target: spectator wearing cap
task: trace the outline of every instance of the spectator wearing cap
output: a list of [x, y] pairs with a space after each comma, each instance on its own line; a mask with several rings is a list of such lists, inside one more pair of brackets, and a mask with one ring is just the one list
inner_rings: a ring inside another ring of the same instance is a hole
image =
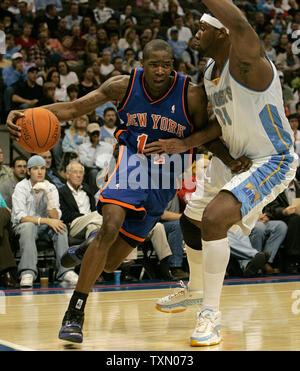
[[176, 59], [180, 59], [183, 53], [187, 48], [187, 44], [185, 42], [181, 41], [180, 42], [178, 38], [179, 32], [178, 34], [178, 29], [174, 27], [174, 28], [171, 29], [171, 39], [167, 41], [170, 46], [172, 47], [174, 56]]
[[26, 74], [22, 63], [23, 61], [23, 57], [21, 53], [17, 52], [12, 55], [12, 64], [8, 67], [4, 68], [2, 71], [2, 76], [5, 88], [4, 87], [3, 101], [6, 112], [9, 112], [12, 108], [12, 96], [15, 90], [16, 85], [20, 82], [26, 81]]
[[12, 62], [11, 66], [7, 67], [2, 70], [2, 75], [5, 86], [8, 87], [12, 86], [20, 81], [25, 81], [26, 79], [26, 74], [25, 72], [22, 64], [23, 58], [22, 54], [18, 52], [17, 52], [12, 55]]
[[20, 82], [17, 86], [13, 95], [12, 96], [12, 101], [17, 109], [25, 109], [33, 107], [38, 105], [38, 103], [42, 96], [43, 92], [41, 86], [36, 83], [37, 74], [39, 70], [37, 67], [33, 66], [28, 69], [27, 74], [27, 80], [24, 82]]
[[79, 15], [83, 17], [88, 17], [91, 19], [92, 23], [95, 23], [95, 20], [93, 11], [89, 5], [89, 1], [87, 0], [80, 0], [79, 3]]
[[79, 158], [80, 162], [84, 165], [86, 172], [86, 180], [95, 193], [97, 190], [96, 179], [99, 172], [101, 173], [107, 169], [112, 156], [113, 150], [113, 145], [102, 141], [100, 141], [101, 137], [101, 132], [99, 124], [95, 123], [92, 123], [87, 126], [87, 132], [89, 137], [89, 141], [80, 145], [79, 148]]
[[184, 26], [184, 21], [182, 16], [177, 14], [175, 18], [174, 25], [174, 27], [169, 28], [167, 31], [167, 37], [168, 39], [172, 39], [171, 37], [171, 33], [172, 29], [176, 28], [178, 31], [178, 41], [183, 41], [187, 45], [190, 39], [193, 35], [191, 29], [188, 27]]
[[72, 284], [76, 284], [78, 279], [78, 275], [71, 270], [62, 267], [60, 263], [61, 256], [68, 250], [68, 237], [66, 225], [60, 220], [61, 216], [61, 212], [59, 204], [59, 196], [57, 188], [45, 179], [46, 171], [46, 162], [40, 155], [34, 155], [28, 160], [27, 167], [27, 178], [17, 183], [12, 198], [12, 221], [15, 234], [19, 237], [19, 241], [21, 257], [18, 267], [18, 271], [21, 277], [21, 281], [20, 285], [24, 287], [31, 287], [38, 274], [37, 267], [37, 254], [36, 239], [42, 239], [51, 242], [52, 240], [56, 255], [57, 277], [58, 281], [66, 281]]

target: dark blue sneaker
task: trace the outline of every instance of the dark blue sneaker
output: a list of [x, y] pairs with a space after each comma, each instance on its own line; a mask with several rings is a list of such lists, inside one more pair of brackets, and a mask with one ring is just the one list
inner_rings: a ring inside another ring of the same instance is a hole
[[65, 315], [62, 322], [62, 326], [59, 332], [59, 339], [72, 342], [78, 343], [82, 343], [83, 339], [82, 328], [84, 320], [84, 314], [80, 312], [77, 312], [69, 310], [65, 313]]
[[84, 255], [89, 245], [94, 238], [97, 234], [99, 232], [95, 232], [90, 235], [87, 240], [86, 240], [82, 243], [80, 245], [76, 245], [72, 247], [71, 247], [65, 252], [61, 258], [61, 265], [66, 268], [70, 268], [81, 264]]

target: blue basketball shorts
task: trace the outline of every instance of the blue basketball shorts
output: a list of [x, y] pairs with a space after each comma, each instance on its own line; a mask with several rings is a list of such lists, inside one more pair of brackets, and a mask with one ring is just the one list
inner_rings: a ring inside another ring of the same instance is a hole
[[137, 154], [130, 150], [130, 147], [120, 146], [119, 154], [116, 165], [105, 185], [101, 190], [97, 207], [99, 213], [102, 213], [102, 206], [105, 204], [115, 204], [127, 209], [126, 218], [120, 230], [120, 235], [132, 244], [136, 246], [144, 241], [152, 229], [159, 220], [167, 206], [169, 201], [175, 196], [177, 190], [175, 186], [168, 189], [162, 189], [150, 180], [148, 167], [149, 162], [144, 155]]

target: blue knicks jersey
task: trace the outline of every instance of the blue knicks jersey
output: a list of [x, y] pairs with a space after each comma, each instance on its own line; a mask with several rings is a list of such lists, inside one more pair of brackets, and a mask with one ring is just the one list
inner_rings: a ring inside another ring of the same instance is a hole
[[[115, 134], [120, 143], [124, 143], [132, 153], [141, 154], [146, 144], [162, 139], [175, 138], [183, 138], [190, 135], [193, 131], [193, 126], [188, 116], [187, 103], [187, 91], [189, 80], [186, 76], [174, 71], [172, 72], [173, 82], [168, 91], [161, 97], [157, 99], [151, 98], [145, 88], [144, 73], [143, 68], [137, 68], [132, 72], [127, 92], [123, 100], [118, 109], [120, 119], [124, 122], [124, 126]], [[172, 178], [180, 176], [185, 169], [190, 165], [190, 151], [180, 154], [165, 156], [147, 156], [149, 176], [159, 173]]]

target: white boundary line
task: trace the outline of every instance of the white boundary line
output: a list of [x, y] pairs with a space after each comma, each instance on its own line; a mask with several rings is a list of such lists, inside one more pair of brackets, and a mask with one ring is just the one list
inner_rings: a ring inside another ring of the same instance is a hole
[[3, 345], [11, 348], [14, 349], [21, 351], [34, 351], [36, 350], [26, 347], [24, 347], [24, 346], [9, 342], [2, 339], [0, 339], [0, 346]]

